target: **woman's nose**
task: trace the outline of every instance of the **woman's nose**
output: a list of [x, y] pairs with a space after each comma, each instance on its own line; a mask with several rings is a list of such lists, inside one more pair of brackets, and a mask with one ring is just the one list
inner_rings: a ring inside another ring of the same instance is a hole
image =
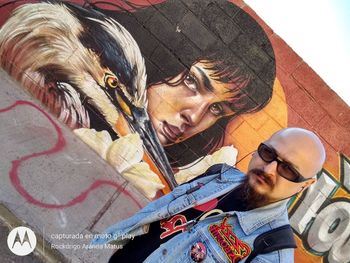
[[190, 126], [195, 126], [199, 124], [206, 112], [208, 108], [208, 103], [203, 101], [200, 103], [195, 103], [186, 109], [181, 112], [181, 117], [184, 119], [185, 123], [186, 124]]

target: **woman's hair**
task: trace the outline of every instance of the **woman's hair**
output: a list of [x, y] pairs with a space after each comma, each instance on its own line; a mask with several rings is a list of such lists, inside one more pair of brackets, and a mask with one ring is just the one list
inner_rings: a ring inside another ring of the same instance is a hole
[[240, 8], [228, 1], [200, 0], [172, 0], [146, 7], [132, 5], [128, 2], [118, 5], [108, 6], [109, 10], [90, 3], [93, 8], [117, 20], [130, 32], [137, 42], [145, 59], [148, 79], [148, 87], [156, 83], [165, 83], [172, 84], [171, 79], [180, 74], [185, 77], [191, 66], [198, 62], [204, 62], [212, 72], [210, 77], [224, 83], [233, 83], [236, 88], [232, 89], [232, 97], [228, 102], [235, 115], [219, 119], [214, 125], [182, 142], [164, 147], [172, 166], [181, 166], [192, 162], [200, 157], [211, 153], [223, 145], [226, 125], [238, 115], [259, 111], [271, 100], [275, 75], [275, 60], [272, 46], [266, 34], [259, 24], [248, 14]]

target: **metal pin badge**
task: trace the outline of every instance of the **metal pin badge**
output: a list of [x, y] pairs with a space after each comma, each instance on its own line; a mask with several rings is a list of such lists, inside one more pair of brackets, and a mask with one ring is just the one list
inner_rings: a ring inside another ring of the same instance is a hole
[[191, 247], [190, 256], [191, 254], [191, 259], [195, 262], [203, 262], [206, 257], [207, 253], [207, 251], [205, 245], [201, 242], [197, 242]]

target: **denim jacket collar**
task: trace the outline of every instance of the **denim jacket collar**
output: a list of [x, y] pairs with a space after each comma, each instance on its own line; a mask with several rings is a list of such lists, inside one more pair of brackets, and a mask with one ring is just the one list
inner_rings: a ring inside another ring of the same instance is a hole
[[[247, 176], [236, 168], [225, 164], [222, 167], [220, 177], [220, 181], [226, 183], [226, 182], [230, 182], [234, 183], [243, 181], [243, 179]], [[232, 170], [236, 170], [237, 172], [233, 174], [232, 171]]]
[[262, 226], [272, 221], [286, 213], [287, 208], [287, 204], [289, 199], [285, 200], [282, 200], [275, 203], [270, 204], [266, 206], [247, 211], [237, 211], [236, 213], [239, 222], [242, 228], [246, 235], [250, 234]]

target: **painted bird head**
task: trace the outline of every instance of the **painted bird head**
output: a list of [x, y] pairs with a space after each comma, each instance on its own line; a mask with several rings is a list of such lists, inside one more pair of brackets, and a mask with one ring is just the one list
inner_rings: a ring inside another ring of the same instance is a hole
[[72, 4], [54, 3], [24, 4], [17, 8], [0, 30], [0, 66], [17, 80], [45, 105], [60, 120], [72, 128], [93, 128], [97, 130], [107, 130], [113, 138], [119, 137], [115, 127], [116, 121], [122, 116], [127, 119], [131, 130], [138, 132], [144, 141], [146, 150], [150, 153], [152, 159], [157, 160], [157, 165], [164, 174], [171, 173], [170, 166], [151, 124], [145, 109], [147, 105], [146, 92], [146, 71], [143, 58], [136, 42], [125, 28], [116, 21], [94, 10], [88, 10]]
[[95, 11], [85, 9], [78, 6], [67, 4], [37, 3], [39, 4], [27, 4], [19, 7], [1, 29], [0, 36], [0, 52], [1, 66], [26, 87], [31, 93], [45, 104], [61, 120], [72, 128], [87, 127], [92, 127], [96, 117], [104, 119], [112, 129], [119, 114], [116, 105], [122, 108], [127, 114], [131, 112], [117, 93], [121, 93], [134, 105], [138, 107], [146, 107], [146, 73], [143, 59], [137, 44], [127, 30], [115, 21]]

